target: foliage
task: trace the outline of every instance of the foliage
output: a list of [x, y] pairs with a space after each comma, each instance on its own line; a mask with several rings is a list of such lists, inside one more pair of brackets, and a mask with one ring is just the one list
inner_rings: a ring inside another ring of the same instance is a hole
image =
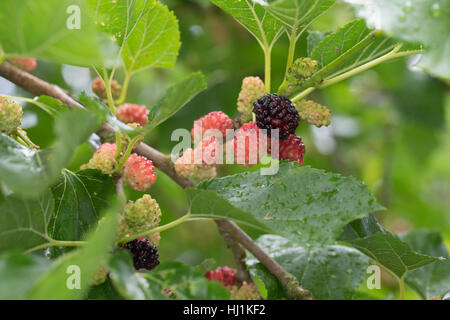
[[[445, 81], [449, 80], [447, 24], [449, 5], [443, 0], [421, 2], [345, 0], [350, 6], [336, 5], [334, 0], [280, 0], [267, 2], [250, 0], [210, 0], [239, 23], [240, 27], [220, 13], [192, 2], [171, 1], [166, 5], [156, 0], [48, 0], [36, 6], [32, 0], [2, 0], [0, 12], [0, 36], [0, 61], [34, 57], [40, 60], [35, 75], [73, 91], [83, 109], [71, 109], [62, 102], [45, 94], [33, 99], [13, 87], [16, 96], [1, 82], [0, 95], [23, 102], [24, 116], [21, 129], [12, 134], [0, 133], [0, 299], [230, 299], [230, 289], [206, 279], [200, 261], [212, 255], [222, 264], [233, 264], [211, 224], [204, 220], [224, 219], [236, 221], [272, 259], [318, 299], [353, 299], [360, 296], [368, 265], [376, 263], [398, 279], [401, 298], [405, 284], [424, 298], [450, 298], [450, 261], [445, 243], [450, 224], [448, 194], [450, 187], [449, 147], [450, 99], [443, 84], [419, 71], [418, 67]], [[334, 111], [330, 127], [314, 128], [302, 122], [298, 129], [307, 147], [306, 165], [274, 160], [279, 169], [275, 175], [261, 175], [270, 156], [266, 155], [257, 166], [248, 169], [235, 165], [216, 166], [219, 176], [182, 191], [168, 177], [178, 179], [169, 156], [147, 148], [158, 171], [157, 184], [149, 191], [162, 209], [162, 226], [117, 237], [124, 228], [121, 212], [126, 200], [137, 200], [143, 193], [121, 184], [121, 173], [136, 145], [143, 141], [168, 153], [173, 145], [169, 137], [174, 128], [189, 127], [192, 120], [216, 107], [236, 116], [237, 91], [243, 77], [264, 73], [265, 91], [286, 95], [296, 104], [309, 95]], [[244, 263], [268, 299], [291, 299], [290, 290], [249, 251]], [[123, 243], [144, 235], [158, 248], [161, 262], [154, 270], [136, 270]], [[117, 145], [111, 175], [93, 169], [78, 170], [101, 140]], [[116, 108], [127, 101], [148, 105], [148, 124], [141, 127], [116, 119]], [[68, 267], [77, 265], [83, 273], [79, 290], [68, 290]], [[108, 97], [102, 101], [90, 91], [91, 74], [100, 77]], [[82, 30], [67, 27], [67, 19], [75, 12], [67, 9], [73, 5], [81, 10]], [[416, 230], [402, 233], [402, 217], [415, 225], [444, 231]], [[413, 73], [400, 58], [418, 54], [422, 56]], [[298, 78], [302, 64], [294, 64], [298, 57], [316, 66]], [[111, 83], [117, 79], [123, 87], [119, 99], [112, 98]], [[339, 19], [348, 14], [348, 8], [354, 8], [358, 19]], [[92, 72], [77, 87], [76, 81], [84, 71]], [[356, 129], [338, 122], [347, 120], [358, 124]], [[243, 35], [241, 25], [257, 40]], [[185, 39], [181, 52], [180, 33]]]

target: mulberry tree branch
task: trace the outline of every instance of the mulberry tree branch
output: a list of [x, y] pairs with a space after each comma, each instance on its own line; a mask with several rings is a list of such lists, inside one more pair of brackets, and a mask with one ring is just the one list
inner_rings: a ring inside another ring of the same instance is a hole
[[[242, 246], [254, 255], [271, 273], [275, 275], [289, 294], [295, 299], [313, 299], [312, 295], [309, 291], [302, 288], [294, 276], [286, 271], [274, 260], [267, 254], [237, 225], [234, 222], [226, 220], [215, 220], [217, 225], [228, 246], [234, 251], [235, 256], [240, 261], [236, 261], [239, 269], [242, 269]], [[49, 83], [35, 76], [20, 69], [5, 61], [0, 66], [0, 76], [8, 80], [27, 91], [35, 95], [46, 95], [58, 99], [69, 107], [74, 108], [84, 109], [84, 107], [66, 92], [59, 87]], [[155, 166], [166, 174], [183, 188], [190, 188], [195, 187], [194, 183], [188, 179], [178, 176], [174, 169], [170, 156], [164, 154], [144, 143], [140, 143], [134, 150], [137, 154], [144, 156], [153, 162]], [[115, 136], [115, 131], [109, 124], [105, 123], [96, 133], [102, 138]], [[245, 269], [245, 274], [240, 274], [242, 280], [246, 281], [250, 278], [248, 273]], [[240, 245], [231, 243], [231, 238], [240, 243]]]

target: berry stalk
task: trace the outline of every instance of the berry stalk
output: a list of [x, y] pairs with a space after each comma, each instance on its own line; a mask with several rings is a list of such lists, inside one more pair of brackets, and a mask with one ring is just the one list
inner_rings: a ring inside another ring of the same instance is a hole
[[122, 88], [121, 94], [118, 100], [117, 99], [117, 104], [120, 105], [124, 103], [126, 98], [128, 89], [132, 74], [130, 72], [126, 71], [124, 80]]
[[127, 147], [127, 148], [118, 165], [115, 169], [114, 171], [115, 173], [119, 173], [122, 169], [125, 164], [126, 160], [128, 159], [132, 151], [136, 144], [140, 141], [142, 137], [139, 135], [131, 140], [131, 141]]
[[267, 93], [271, 92], [271, 50], [270, 48], [266, 48], [264, 49], [265, 63], [265, 78], [264, 82], [265, 84], [265, 89]]

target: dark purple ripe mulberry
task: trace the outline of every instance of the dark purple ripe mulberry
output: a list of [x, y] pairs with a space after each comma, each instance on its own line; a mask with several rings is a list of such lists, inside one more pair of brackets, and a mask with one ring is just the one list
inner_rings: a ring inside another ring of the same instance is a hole
[[136, 239], [125, 244], [124, 247], [132, 253], [134, 266], [137, 270], [141, 269], [145, 269], [150, 270], [154, 268], [160, 263], [158, 259], [159, 257], [158, 251], [156, 246], [152, 246], [146, 238], [140, 238]]
[[279, 129], [279, 138], [283, 139], [295, 132], [299, 122], [299, 115], [292, 102], [286, 97], [275, 94], [266, 94], [253, 103], [254, 107], [253, 112], [255, 113], [257, 126], [261, 129], [267, 129], [267, 134], [271, 136], [271, 129]]

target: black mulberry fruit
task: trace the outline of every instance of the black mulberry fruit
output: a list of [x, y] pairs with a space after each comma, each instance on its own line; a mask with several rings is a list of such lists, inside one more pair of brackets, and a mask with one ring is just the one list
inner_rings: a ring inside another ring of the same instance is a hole
[[267, 129], [267, 135], [271, 136], [271, 129], [279, 129], [279, 138], [283, 139], [295, 132], [299, 122], [299, 114], [292, 102], [286, 97], [275, 94], [266, 94], [253, 103], [254, 107], [253, 112], [255, 113], [257, 126], [261, 129]]
[[125, 244], [124, 247], [132, 253], [134, 266], [136, 270], [143, 269], [150, 270], [156, 267], [160, 263], [158, 259], [159, 257], [158, 251], [156, 246], [152, 246], [146, 238], [139, 238]]

